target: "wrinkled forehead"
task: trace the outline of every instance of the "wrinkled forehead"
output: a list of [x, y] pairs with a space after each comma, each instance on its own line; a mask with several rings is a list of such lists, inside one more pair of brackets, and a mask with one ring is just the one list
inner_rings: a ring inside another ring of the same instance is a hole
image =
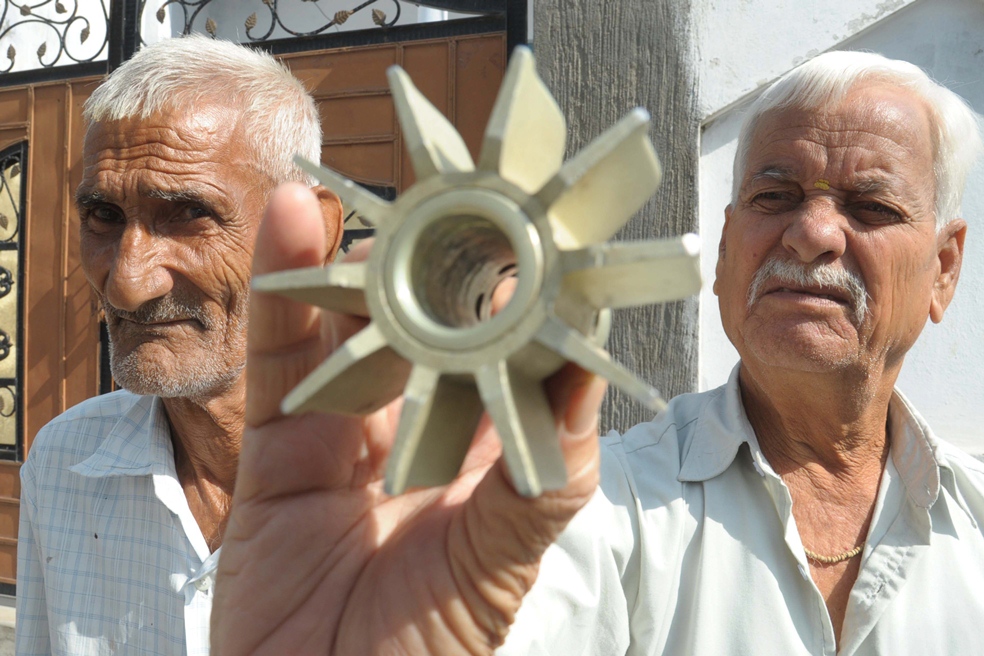
[[885, 169], [934, 180], [935, 142], [930, 112], [925, 102], [906, 89], [884, 83], [856, 85], [839, 101], [818, 107], [785, 107], [768, 111], [756, 122], [749, 140], [743, 173], [746, 180], [764, 169], [777, 168], [794, 170], [807, 166], [820, 166], [836, 160], [852, 168]]
[[87, 163], [108, 151], [131, 148], [150, 143], [156, 143], [159, 147], [176, 151], [204, 151], [217, 149], [233, 142], [235, 134], [241, 125], [242, 111], [227, 104], [207, 103], [188, 108], [177, 106], [165, 107], [146, 116], [136, 116], [92, 122], [87, 128], [83, 143], [83, 157]]
[[203, 106], [191, 111], [155, 112], [148, 116], [94, 122], [89, 127], [84, 141], [82, 178], [76, 192], [76, 202], [142, 202], [148, 198], [170, 200], [189, 199], [222, 209], [223, 199], [238, 198], [250, 193], [268, 194], [275, 186], [271, 178], [258, 168], [253, 146], [243, 137], [238, 114], [221, 106]]

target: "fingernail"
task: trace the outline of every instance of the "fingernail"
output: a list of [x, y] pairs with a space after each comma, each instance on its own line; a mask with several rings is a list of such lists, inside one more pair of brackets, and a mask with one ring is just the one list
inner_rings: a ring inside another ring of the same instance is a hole
[[573, 392], [564, 419], [564, 430], [570, 436], [576, 438], [588, 437], [594, 434], [598, 421], [598, 414], [607, 386], [606, 381], [596, 376], [592, 376], [586, 382]]

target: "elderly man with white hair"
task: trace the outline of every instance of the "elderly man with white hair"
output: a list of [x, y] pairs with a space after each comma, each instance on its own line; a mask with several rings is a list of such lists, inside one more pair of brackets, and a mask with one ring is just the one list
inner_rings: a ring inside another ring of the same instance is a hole
[[[226, 42], [191, 36], [146, 47], [111, 75], [87, 100], [82, 181], [76, 193], [83, 269], [103, 310], [109, 331], [111, 372], [120, 391], [86, 401], [54, 419], [38, 433], [23, 468], [18, 562], [16, 648], [17, 654], [207, 654], [212, 580], [228, 517], [244, 423], [246, 330], [251, 262], [256, 234], [269, 197], [279, 183], [309, 180], [291, 164], [295, 151], [317, 161], [321, 150], [321, 128], [315, 104], [298, 80], [270, 56]], [[316, 187], [316, 202], [327, 261], [335, 253], [341, 234], [341, 208], [335, 195]]]
[[[392, 437], [392, 418], [384, 413], [360, 424], [334, 417], [282, 417], [275, 404], [287, 389], [260, 383], [286, 363], [274, 350], [307, 344], [317, 319], [298, 307], [254, 293], [254, 317], [291, 309], [294, 321], [264, 330], [247, 375], [256, 410], [249, 415], [230, 527], [218, 577], [212, 641], [227, 655], [250, 653], [389, 653], [489, 654], [505, 641], [500, 654], [968, 654], [981, 652], [984, 605], [984, 465], [938, 438], [894, 385], [904, 360], [928, 319], [940, 322], [955, 292], [968, 224], [958, 215], [963, 185], [982, 143], [970, 108], [914, 66], [868, 53], [841, 52], [821, 55], [774, 83], [753, 105], [739, 141], [734, 198], [727, 210], [714, 286], [727, 334], [742, 357], [725, 386], [676, 398], [652, 421], [596, 441], [598, 385], [571, 367], [548, 382], [570, 477], [567, 488], [530, 500], [516, 496], [500, 463], [469, 467], [450, 487], [388, 498], [379, 491], [379, 463]], [[316, 215], [279, 194], [270, 208], [255, 268], [265, 272], [304, 264], [299, 235], [316, 229]], [[282, 564], [287, 585], [251, 595]], [[314, 453], [323, 460], [289, 476], [283, 463], [309, 461]]]
[[939, 439], [894, 385], [905, 357], [928, 320], [940, 322], [956, 288], [967, 225], [959, 214], [964, 182], [982, 146], [975, 118], [963, 101], [910, 64], [860, 52], [832, 52], [815, 58], [774, 83], [750, 108], [738, 140], [732, 201], [727, 208], [714, 285], [725, 330], [741, 357], [727, 384], [713, 391], [679, 397], [654, 421], [605, 440], [602, 490], [544, 561], [541, 577], [514, 627], [515, 653], [722, 654], [967, 654], [981, 651], [984, 614], [984, 465]]

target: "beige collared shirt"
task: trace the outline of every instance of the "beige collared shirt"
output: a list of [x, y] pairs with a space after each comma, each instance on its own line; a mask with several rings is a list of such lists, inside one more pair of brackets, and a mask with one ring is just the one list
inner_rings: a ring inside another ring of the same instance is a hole
[[852, 589], [838, 652], [831, 620], [822, 597], [813, 581], [792, 512], [790, 492], [763, 456], [741, 404], [736, 367], [727, 385], [712, 391], [678, 397], [652, 422], [603, 438], [602, 483], [598, 493], [545, 555], [538, 580], [524, 602], [500, 655], [551, 654], [561, 656], [623, 654], [719, 655], [726, 654], [829, 655], [984, 654], [984, 464], [938, 439], [899, 392], [890, 404], [891, 453], [882, 479], [859, 576]]

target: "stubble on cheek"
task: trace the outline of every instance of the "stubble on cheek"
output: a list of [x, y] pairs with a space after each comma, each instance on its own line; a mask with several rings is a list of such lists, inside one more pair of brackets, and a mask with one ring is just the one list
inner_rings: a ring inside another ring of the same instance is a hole
[[862, 335], [847, 315], [839, 318], [798, 317], [765, 315], [757, 304], [751, 307], [741, 326], [739, 341], [736, 345], [743, 359], [751, 356], [764, 363], [774, 366], [799, 370], [823, 372], [843, 368], [857, 361], [861, 351]]
[[200, 314], [208, 318], [203, 322], [213, 327], [207, 329], [200, 323], [190, 322], [184, 326], [158, 330], [134, 326], [127, 330], [127, 321], [117, 321], [110, 328], [110, 370], [118, 385], [132, 392], [169, 398], [203, 398], [217, 395], [232, 387], [240, 377], [245, 367], [245, 355], [248, 297], [247, 292], [235, 300], [230, 314], [220, 317], [211, 316], [204, 309]]

